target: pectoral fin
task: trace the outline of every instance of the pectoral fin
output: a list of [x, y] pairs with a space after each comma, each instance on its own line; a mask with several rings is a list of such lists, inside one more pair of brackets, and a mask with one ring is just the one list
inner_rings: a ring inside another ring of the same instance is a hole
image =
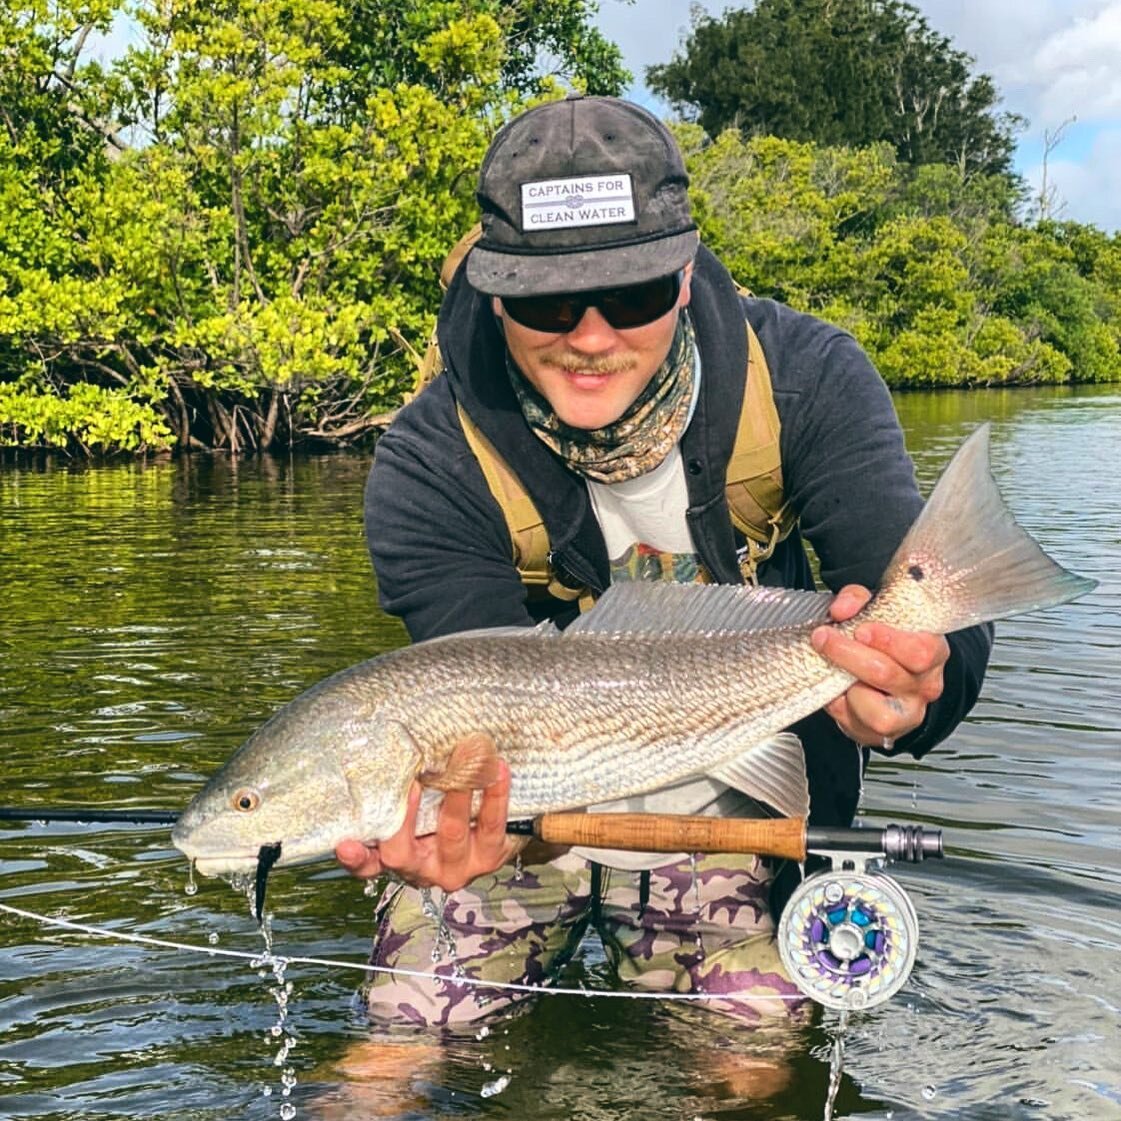
[[422, 786], [444, 792], [458, 790], [479, 790], [491, 785], [498, 777], [498, 753], [493, 738], [485, 733], [473, 733], [461, 739], [456, 745], [443, 768], [439, 770], [426, 770], [417, 777]]

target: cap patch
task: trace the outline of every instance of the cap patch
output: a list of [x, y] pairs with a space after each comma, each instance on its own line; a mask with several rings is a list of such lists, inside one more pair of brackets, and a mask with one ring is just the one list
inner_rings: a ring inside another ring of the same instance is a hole
[[568, 227], [573, 228], [636, 221], [632, 182], [630, 173], [611, 172], [597, 175], [542, 180], [521, 184], [522, 218], [522, 233]]

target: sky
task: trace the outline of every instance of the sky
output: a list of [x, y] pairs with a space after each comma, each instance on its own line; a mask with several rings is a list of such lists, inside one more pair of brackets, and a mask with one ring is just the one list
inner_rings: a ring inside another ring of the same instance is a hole
[[[1056, 190], [1054, 216], [1096, 225], [1109, 232], [1121, 230], [1121, 0], [911, 0], [935, 29], [976, 60], [975, 71], [991, 74], [1003, 96], [1003, 108], [1026, 117], [1029, 124], [1020, 136], [1015, 167], [1038, 192], [1048, 137], [1055, 141], [1047, 161], [1048, 180]], [[628, 95], [665, 117], [670, 109], [641, 85], [645, 67], [670, 59], [690, 27], [690, 0], [638, 0], [632, 5], [619, 0], [600, 0], [599, 26], [605, 35], [620, 46], [627, 66], [637, 79]], [[723, 0], [702, 0], [700, 6], [714, 15], [741, 5]]]

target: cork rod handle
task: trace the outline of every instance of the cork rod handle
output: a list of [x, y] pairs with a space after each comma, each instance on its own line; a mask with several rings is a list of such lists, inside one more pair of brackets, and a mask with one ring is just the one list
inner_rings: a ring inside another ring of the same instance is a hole
[[800, 818], [760, 819], [732, 819], [695, 816], [628, 813], [551, 813], [535, 818], [533, 833], [547, 843], [634, 851], [669, 852], [741, 853], [804, 860], [806, 853], [806, 822]]

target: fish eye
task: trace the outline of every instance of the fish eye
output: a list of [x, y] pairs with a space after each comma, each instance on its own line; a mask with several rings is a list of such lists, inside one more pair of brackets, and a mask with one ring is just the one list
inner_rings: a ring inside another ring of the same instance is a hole
[[232, 799], [232, 804], [234, 808], [240, 812], [251, 812], [259, 806], [260, 802], [260, 796], [255, 790], [247, 788], [236, 791]]

